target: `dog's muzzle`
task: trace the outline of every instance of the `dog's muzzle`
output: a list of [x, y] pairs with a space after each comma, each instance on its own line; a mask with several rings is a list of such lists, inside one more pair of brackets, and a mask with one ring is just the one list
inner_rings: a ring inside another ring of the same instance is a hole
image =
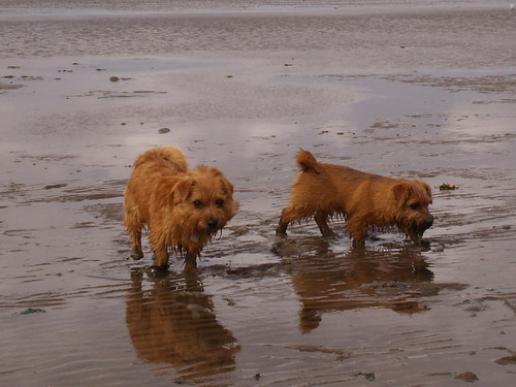
[[219, 224], [217, 220], [215, 219], [211, 219], [207, 221], [208, 230], [212, 232], [217, 230], [219, 226]]
[[431, 218], [426, 219], [422, 222], [421, 222], [419, 226], [419, 230], [421, 233], [421, 234], [433, 225], [433, 221], [434, 221], [433, 217], [429, 217]]
[[417, 243], [421, 242], [424, 232], [433, 225], [434, 217], [430, 217], [418, 223], [413, 225], [409, 231], [409, 235], [413, 241]]

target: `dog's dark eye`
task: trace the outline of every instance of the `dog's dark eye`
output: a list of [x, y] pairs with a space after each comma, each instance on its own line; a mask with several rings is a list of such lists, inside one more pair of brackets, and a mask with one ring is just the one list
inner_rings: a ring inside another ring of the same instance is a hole
[[204, 204], [201, 200], [197, 200], [193, 201], [193, 204], [195, 208], [201, 208], [205, 205]]
[[418, 203], [411, 203], [409, 207], [413, 210], [418, 210], [420, 208], [420, 204]]
[[225, 203], [223, 199], [216, 199], [215, 201], [215, 205], [220, 208], [224, 206], [224, 202]]

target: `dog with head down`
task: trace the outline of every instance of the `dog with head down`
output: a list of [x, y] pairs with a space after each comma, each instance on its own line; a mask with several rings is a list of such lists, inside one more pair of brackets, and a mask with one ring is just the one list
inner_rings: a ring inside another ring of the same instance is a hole
[[297, 162], [301, 170], [293, 184], [290, 194], [290, 205], [282, 211], [276, 235], [285, 236], [288, 225], [293, 222], [311, 218], [314, 218], [323, 236], [332, 236], [333, 234], [327, 223], [328, 216], [341, 215], [346, 218], [346, 229], [352, 239], [353, 246], [360, 247], [364, 245], [370, 227], [383, 228], [396, 227], [417, 243], [421, 242], [423, 233], [432, 225], [434, 219], [428, 208], [432, 201], [431, 188], [424, 182], [418, 180], [398, 179], [359, 171], [345, 166], [321, 163], [308, 151], [301, 149], [297, 155]]
[[233, 185], [217, 168], [200, 165], [189, 171], [184, 155], [179, 149], [171, 147], [158, 147], [145, 152], [136, 159], [124, 196], [124, 220], [131, 242], [131, 257], [138, 259], [143, 257], [141, 239], [143, 226], [147, 226], [149, 231], [149, 239], [154, 255], [154, 268], [167, 269], [170, 249], [186, 253], [186, 268], [195, 268], [202, 249], [216, 233], [220, 231], [237, 212], [239, 208], [238, 202], [233, 199]]

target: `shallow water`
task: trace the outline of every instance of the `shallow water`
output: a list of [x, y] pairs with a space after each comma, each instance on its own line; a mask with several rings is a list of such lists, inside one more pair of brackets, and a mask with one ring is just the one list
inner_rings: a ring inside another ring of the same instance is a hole
[[[305, 8], [294, 17], [267, 7], [267, 14], [248, 14], [190, 16], [125, 14], [128, 2], [115, 3], [108, 11], [96, 5], [99, 14], [73, 15], [56, 0], [51, 8], [32, 9], [30, 1], [0, 7], [0, 131], [0, 345], [0, 385], [162, 385], [179, 384], [230, 385], [457, 385], [463, 372], [474, 372], [481, 385], [511, 385], [516, 373], [515, 199], [516, 71], [513, 64], [516, 19], [502, 6], [480, 10], [471, 2], [448, 3], [454, 12], [427, 11], [379, 16], [371, 1], [372, 13], [348, 14], [351, 3], [339, 2], [340, 16]], [[128, 261], [129, 243], [121, 223], [123, 190], [134, 158], [149, 147], [167, 144], [182, 147], [191, 166], [202, 162], [220, 167], [235, 185], [241, 211], [203, 253], [198, 274], [184, 275], [181, 258], [172, 258], [169, 274], [152, 272], [148, 243], [143, 261]], [[425, 235], [429, 248], [415, 247], [396, 234], [375, 233], [364, 250], [352, 250], [340, 219], [331, 224], [338, 237], [329, 241], [320, 237], [314, 223], [293, 226], [287, 240], [276, 240], [273, 232], [296, 170], [293, 157], [300, 146], [310, 149], [322, 160], [388, 175], [424, 179], [433, 187], [435, 224]], [[458, 185], [458, 190], [440, 191], [437, 187], [446, 182]]]

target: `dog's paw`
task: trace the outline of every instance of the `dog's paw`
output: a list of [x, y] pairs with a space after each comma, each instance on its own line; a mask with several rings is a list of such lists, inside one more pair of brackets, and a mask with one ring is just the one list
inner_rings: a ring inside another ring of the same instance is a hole
[[168, 271], [169, 265], [167, 264], [163, 265], [159, 265], [161, 266], [153, 265], [150, 267], [151, 271], [152, 271], [156, 273], [163, 273]]
[[139, 260], [143, 258], [144, 256], [143, 251], [142, 253], [141, 249], [133, 248], [131, 251], [130, 258], [134, 260]]

